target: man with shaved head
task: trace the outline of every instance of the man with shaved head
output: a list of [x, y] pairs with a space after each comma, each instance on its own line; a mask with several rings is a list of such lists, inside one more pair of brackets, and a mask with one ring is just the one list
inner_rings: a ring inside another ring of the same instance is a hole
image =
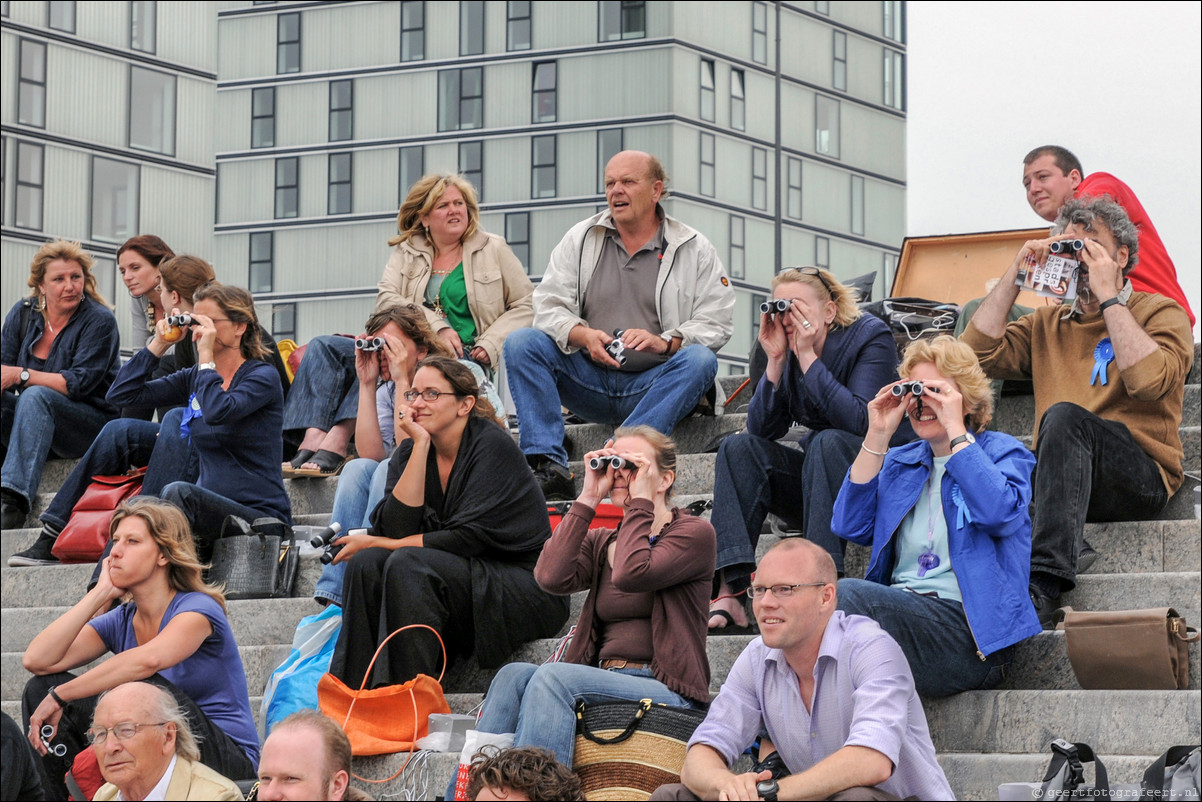
[[[652, 799], [952, 799], [952, 792], [936, 759], [925, 716], [905, 657], [897, 643], [871, 619], [837, 611], [835, 564], [827, 551], [812, 542], [792, 537], [776, 544], [762, 559], [749, 591], [761, 633], [740, 655], [705, 719], [690, 739], [680, 784], [660, 787]], [[729, 769], [758, 734], [765, 732], [791, 774], [777, 781], [770, 771], [736, 774]]]
[[647, 424], [666, 434], [695, 408], [713, 385], [717, 369], [716, 352], [728, 341], [733, 329], [734, 294], [714, 247], [702, 234], [668, 215], [660, 204], [669, 181], [661, 162], [651, 154], [624, 150], [610, 159], [605, 172], [607, 209], [573, 226], [556, 247], [534, 295], [534, 327], [511, 333], [504, 344], [506, 370], [520, 425], [520, 444], [547, 498], [575, 499], [576, 493], [567, 465], [561, 405], [590, 422], [629, 425]]

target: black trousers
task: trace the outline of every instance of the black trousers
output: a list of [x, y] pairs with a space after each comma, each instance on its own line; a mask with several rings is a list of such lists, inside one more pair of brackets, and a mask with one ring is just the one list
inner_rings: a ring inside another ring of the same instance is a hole
[[[187, 694], [161, 676], [156, 674], [143, 680], [171, 692], [184, 712], [201, 751], [201, 762], [231, 780], [255, 779], [256, 768], [241, 747], [212, 721]], [[68, 799], [68, 791], [63, 778], [70, 769], [77, 754], [90, 746], [85, 735], [91, 725], [98, 696], [68, 701], [52, 743], [63, 743], [68, 748], [63, 758], [47, 753], [38, 763], [47, 799]], [[74, 679], [76, 675], [66, 672], [32, 677], [25, 686], [22, 702], [23, 731], [28, 733], [30, 716], [47, 696], [49, 689]]]
[[[350, 560], [344, 582], [343, 623], [329, 671], [352, 689], [358, 689], [381, 642], [402, 625], [425, 624], [439, 632], [446, 647], [448, 662], [472, 652], [475, 639], [470, 559], [436, 549], [403, 547], [392, 551], [379, 548], [364, 549]], [[436, 638], [427, 630], [412, 630], [393, 637], [379, 656], [366, 687], [371, 688], [401, 684], [422, 673], [437, 678], [443, 667], [442, 651]]]

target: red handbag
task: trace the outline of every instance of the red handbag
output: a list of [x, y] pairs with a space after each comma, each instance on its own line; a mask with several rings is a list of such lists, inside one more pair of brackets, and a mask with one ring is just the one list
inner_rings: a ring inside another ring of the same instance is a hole
[[140, 492], [147, 468], [142, 467], [126, 475], [92, 477], [92, 482], [75, 506], [67, 524], [58, 536], [52, 549], [52, 553], [61, 563], [76, 563], [95, 562], [101, 555], [109, 538], [109, 527], [113, 513], [121, 503]]

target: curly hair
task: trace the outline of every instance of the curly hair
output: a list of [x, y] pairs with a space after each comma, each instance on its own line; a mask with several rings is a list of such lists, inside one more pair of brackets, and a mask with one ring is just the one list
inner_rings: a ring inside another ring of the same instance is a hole
[[420, 233], [436, 252], [436, 247], [421, 223], [421, 217], [430, 214], [449, 187], [453, 186], [458, 189], [463, 197], [468, 214], [468, 223], [460, 242], [468, 240], [479, 228], [479, 208], [475, 189], [465, 178], [456, 174], [429, 174], [415, 182], [400, 208], [397, 220], [399, 234], [387, 241], [390, 246], [400, 245]]
[[1071, 225], [1077, 225], [1088, 231], [1096, 231], [1098, 222], [1109, 230], [1119, 247], [1126, 246], [1128, 250], [1128, 260], [1123, 272], [1124, 277], [1138, 265], [1139, 231], [1131, 221], [1126, 211], [1107, 196], [1101, 197], [1077, 197], [1062, 205], [1052, 230], [1052, 234], [1061, 234]]
[[92, 270], [94, 263], [93, 257], [77, 242], [62, 240], [55, 240], [42, 245], [35, 254], [30, 266], [30, 274], [27, 280], [27, 286], [32, 290], [30, 297], [37, 298], [40, 292], [39, 287], [44, 281], [46, 270], [50, 263], [59, 260], [75, 262], [81, 267], [84, 277], [84, 291], [87, 296], [101, 305], [109, 306], [97, 288], [97, 282]]
[[474, 801], [484, 787], [518, 792], [533, 802], [564, 800], [575, 802], [585, 800], [579, 777], [566, 766], [558, 762], [550, 751], [535, 747], [500, 749], [486, 746], [474, 755], [469, 775], [467, 798]]
[[948, 335], [941, 335], [929, 340], [916, 340], [907, 347], [898, 370], [899, 376], [904, 379], [909, 377], [913, 369], [919, 364], [932, 363], [941, 374], [958, 385], [963, 401], [963, 409], [966, 427], [975, 432], [983, 431], [993, 417], [993, 398], [991, 386], [971, 346]]
[[841, 327], [847, 327], [856, 321], [863, 313], [858, 306], [858, 291], [843, 284], [829, 271], [821, 267], [807, 266], [786, 268], [774, 277], [771, 285], [773, 289], [783, 282], [794, 282], [807, 284], [817, 292], [820, 299], [827, 298], [835, 303], [836, 313], [833, 325]]
[[[625, 437], [638, 437], [650, 444], [656, 455], [656, 465], [661, 474], [671, 470], [675, 476], [677, 468], [677, 446], [672, 438], [646, 424], [618, 427], [613, 434], [614, 439]], [[665, 494], [665, 499], [671, 498], [674, 487], [674, 481]]]

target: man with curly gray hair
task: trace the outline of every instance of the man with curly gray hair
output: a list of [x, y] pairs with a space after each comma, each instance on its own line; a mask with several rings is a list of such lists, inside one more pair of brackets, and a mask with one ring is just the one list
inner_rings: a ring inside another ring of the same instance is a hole
[[[1183, 449], [1179, 434], [1185, 381], [1194, 357], [1188, 314], [1177, 302], [1162, 295], [1134, 291], [1127, 273], [1138, 271], [1139, 233], [1122, 207], [1108, 199], [1077, 198], [1062, 205], [1051, 237], [1026, 242], [1000, 281], [982, 303], [961, 338], [973, 348], [990, 378], [1032, 379], [1036, 401], [1034, 503], [1030, 596], [1042, 623], [1048, 629], [1060, 594], [1075, 587], [1077, 578], [1098, 556], [1083, 540], [1086, 521], [1144, 520], [1155, 517], [1183, 483]], [[1070, 306], [1046, 306], [1007, 324], [1007, 315], [1020, 289], [1015, 282], [1021, 268], [1044, 264], [1055, 241], [1082, 239], [1077, 300]]]

